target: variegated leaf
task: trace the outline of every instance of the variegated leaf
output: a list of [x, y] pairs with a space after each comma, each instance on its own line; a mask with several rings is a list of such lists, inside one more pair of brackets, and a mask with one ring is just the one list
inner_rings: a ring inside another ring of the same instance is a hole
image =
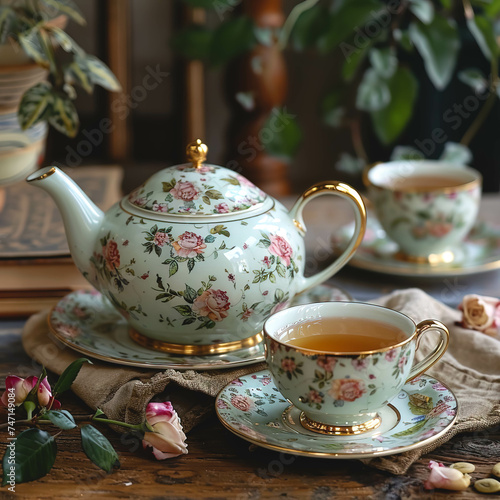
[[66, 76], [70, 81], [78, 84], [88, 93], [92, 93], [94, 87], [89, 70], [84, 58], [78, 57], [80, 56], [75, 56], [75, 60], [66, 68], [65, 72]]
[[44, 119], [51, 106], [53, 100], [52, 85], [48, 82], [41, 82], [26, 91], [23, 96], [20, 103], [18, 113], [18, 118], [20, 125], [23, 130], [30, 128], [38, 122]]
[[115, 76], [105, 63], [100, 60], [96, 57], [91, 55], [87, 55], [86, 58], [87, 63], [90, 73], [90, 77], [93, 83], [99, 85], [108, 90], [117, 92], [121, 90], [121, 86], [119, 82]]
[[73, 103], [69, 98], [58, 95], [53, 95], [53, 104], [51, 109], [51, 113], [48, 119], [49, 123], [60, 132], [70, 137], [75, 137], [79, 127], [79, 118], [75, 107]]
[[79, 24], [84, 26], [86, 23], [85, 19], [82, 14], [79, 8], [73, 0], [41, 0], [49, 9], [55, 9], [58, 11], [67, 15]]
[[40, 30], [37, 25], [29, 30], [23, 32], [18, 35], [18, 40], [22, 48], [27, 55], [37, 63], [42, 66], [48, 68], [50, 61], [47, 60], [47, 54], [43, 47]]
[[51, 33], [60, 46], [62, 47], [64, 51], [69, 52], [76, 54], [84, 55], [85, 53], [77, 43], [63, 30], [57, 27], [51, 27], [50, 30]]
[[0, 44], [6, 43], [5, 42], [11, 32], [12, 23], [15, 18], [14, 12], [11, 7], [7, 6], [0, 6]]

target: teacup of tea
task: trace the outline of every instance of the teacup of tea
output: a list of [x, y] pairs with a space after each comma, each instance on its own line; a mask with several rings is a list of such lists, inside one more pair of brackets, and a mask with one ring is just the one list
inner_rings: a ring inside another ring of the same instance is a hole
[[364, 181], [368, 189], [368, 195], [373, 204], [377, 218], [389, 237], [398, 244], [400, 250], [399, 257], [412, 261], [434, 264], [449, 263], [454, 260], [456, 251], [471, 229], [476, 219], [481, 195], [482, 176], [476, 169], [439, 161], [407, 161], [380, 163], [367, 168], [364, 173]]
[[[435, 320], [425, 320], [418, 324], [402, 313], [380, 306], [365, 303], [349, 302], [327, 302], [296, 306], [276, 313], [264, 323], [264, 333], [267, 364], [278, 389], [301, 413], [300, 420], [303, 427], [314, 432], [332, 435], [353, 435], [375, 429], [381, 424], [381, 415], [390, 401], [398, 395], [405, 384], [428, 369], [444, 354], [449, 342], [449, 333], [445, 325]], [[414, 358], [421, 336], [428, 331], [438, 331], [438, 340], [433, 350], [420, 361], [414, 364]]]

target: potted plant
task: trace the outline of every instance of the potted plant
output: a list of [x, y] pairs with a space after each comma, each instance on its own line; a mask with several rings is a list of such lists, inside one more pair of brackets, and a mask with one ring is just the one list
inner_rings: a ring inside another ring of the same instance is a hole
[[110, 69], [98, 58], [85, 52], [63, 29], [69, 18], [83, 25], [86, 21], [73, 0], [0, 0], [0, 183], [4, 184], [19, 180], [36, 167], [38, 161], [43, 154], [47, 125], [72, 138], [78, 133], [79, 123], [77, 111], [73, 102], [77, 95], [76, 86], [92, 94], [95, 85], [99, 85], [111, 91], [120, 91], [120, 85]]

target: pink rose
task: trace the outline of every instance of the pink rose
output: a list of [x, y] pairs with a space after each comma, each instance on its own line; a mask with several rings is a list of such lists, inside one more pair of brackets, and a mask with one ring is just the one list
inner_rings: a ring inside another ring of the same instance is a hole
[[278, 235], [272, 235], [271, 233], [270, 238], [271, 244], [269, 247], [269, 251], [273, 254], [281, 258], [286, 266], [289, 266], [293, 251], [289, 243], [282, 237]]
[[154, 203], [152, 207], [152, 210], [156, 212], [163, 213], [167, 213], [168, 211], [168, 204], [166, 203]]
[[282, 360], [281, 364], [281, 368], [285, 371], [288, 372], [292, 372], [296, 369], [296, 365], [293, 359], [289, 358], [290, 357], [286, 357]]
[[323, 402], [323, 398], [318, 391], [314, 390], [310, 390], [310, 391], [307, 396], [308, 401], [312, 403], [319, 403], [319, 404]]
[[246, 309], [244, 313], [243, 313], [241, 318], [243, 321], [247, 321], [251, 316], [254, 312], [254, 310], [249, 308], [250, 309]]
[[332, 373], [337, 362], [337, 360], [334, 356], [320, 355], [317, 359], [316, 361], [317, 365], [326, 371]]
[[102, 253], [107, 265], [108, 269], [112, 271], [116, 268], [120, 266], [120, 255], [117, 243], [113, 240], [109, 240], [106, 245], [102, 247]]
[[252, 400], [246, 396], [233, 394], [231, 397], [231, 404], [237, 409], [245, 412], [250, 410], [253, 408], [254, 404]]
[[154, 432], [145, 432], [143, 439], [143, 448], [152, 447], [153, 455], [159, 460], [165, 459], [189, 453], [187, 452], [186, 437], [184, 433], [178, 416], [171, 403], [168, 401], [164, 403], [148, 403], [146, 410], [146, 418], [147, 422], [152, 428]]
[[178, 237], [177, 241], [173, 242], [172, 245], [176, 251], [178, 255], [182, 257], [193, 258], [202, 253], [206, 246], [203, 240], [203, 238], [195, 234], [196, 233], [186, 231]]
[[424, 484], [424, 488], [428, 490], [436, 488], [452, 490], [464, 490], [468, 488], [470, 484], [470, 477], [468, 474], [464, 474], [457, 469], [445, 467], [440, 463], [431, 460], [428, 467], [431, 469], [429, 477]]
[[194, 184], [188, 181], [179, 181], [176, 185], [170, 192], [175, 199], [179, 199], [185, 201], [191, 201], [196, 199], [199, 197], [200, 191], [196, 188]]
[[341, 400], [350, 402], [354, 401], [363, 395], [366, 391], [366, 389], [363, 381], [356, 379], [345, 378], [343, 379], [337, 379], [333, 380], [328, 394], [336, 400]]
[[157, 246], [162, 247], [169, 241], [169, 236], [167, 233], [158, 231], [155, 234], [153, 243]]
[[255, 185], [245, 177], [241, 175], [237, 174], [236, 177], [242, 186], [246, 186], [251, 188], [255, 187]]
[[397, 349], [392, 349], [385, 353], [385, 360], [390, 362], [394, 360], [396, 358], [397, 354]]
[[221, 321], [228, 316], [228, 311], [230, 304], [226, 291], [210, 289], [202, 293], [202, 295], [197, 297], [194, 301], [192, 310], [202, 316], [207, 316], [214, 321]]
[[499, 299], [492, 297], [469, 294], [464, 297], [459, 307], [463, 311], [462, 322], [462, 326], [465, 328], [476, 330], [492, 336], [498, 335], [498, 326], [500, 323], [500, 303]]
[[63, 323], [59, 323], [57, 327], [58, 332], [68, 338], [74, 338], [78, 337], [81, 333], [81, 332], [80, 328], [74, 325]]
[[453, 224], [440, 221], [438, 221], [433, 223], [429, 222], [427, 223], [428, 225], [428, 230], [431, 235], [438, 238], [444, 236], [450, 232], [453, 228]]
[[130, 203], [131, 203], [137, 206], [141, 207], [147, 204], [147, 199], [142, 197], [134, 197], [136, 196], [132, 194], [129, 198]]
[[407, 361], [407, 357], [406, 356], [402, 356], [399, 360], [398, 363], [398, 367], [401, 373], [403, 372], [404, 368], [405, 365]]
[[271, 264], [270, 265], [270, 260], [268, 256], [265, 256], [263, 260], [264, 265], [266, 265], [268, 269], [269, 268]]
[[360, 371], [364, 370], [368, 367], [369, 361], [368, 359], [364, 358], [360, 359], [354, 359], [351, 361], [352, 365], [356, 370]]
[[228, 206], [227, 203], [223, 202], [215, 206], [215, 210], [219, 213], [229, 213], [229, 211], [230, 211]]
[[[32, 376], [25, 379], [12, 375], [6, 376], [5, 384], [6, 390], [0, 399], [1, 404], [6, 407], [8, 406], [10, 397], [12, 394], [14, 397], [14, 402], [15, 406], [19, 406], [24, 402], [28, 395], [37, 384], [38, 382], [38, 377]], [[52, 409], [57, 409], [61, 407], [60, 402], [54, 399], [51, 392], [51, 389], [46, 376], [41, 382], [38, 388], [37, 394], [38, 402], [42, 407], [48, 407], [52, 403]]]

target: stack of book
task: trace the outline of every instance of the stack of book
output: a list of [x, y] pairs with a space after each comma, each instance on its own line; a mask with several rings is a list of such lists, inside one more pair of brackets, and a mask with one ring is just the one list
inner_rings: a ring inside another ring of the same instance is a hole
[[[90, 284], [82, 276], [72, 261], [66, 240], [62, 219], [54, 202], [43, 190], [35, 188], [24, 181], [8, 186], [0, 187], [0, 316], [21, 316], [28, 315], [54, 305], [59, 298], [76, 289], [90, 288]], [[101, 209], [106, 210], [121, 197], [122, 168], [117, 166], [91, 166], [65, 170]]]

